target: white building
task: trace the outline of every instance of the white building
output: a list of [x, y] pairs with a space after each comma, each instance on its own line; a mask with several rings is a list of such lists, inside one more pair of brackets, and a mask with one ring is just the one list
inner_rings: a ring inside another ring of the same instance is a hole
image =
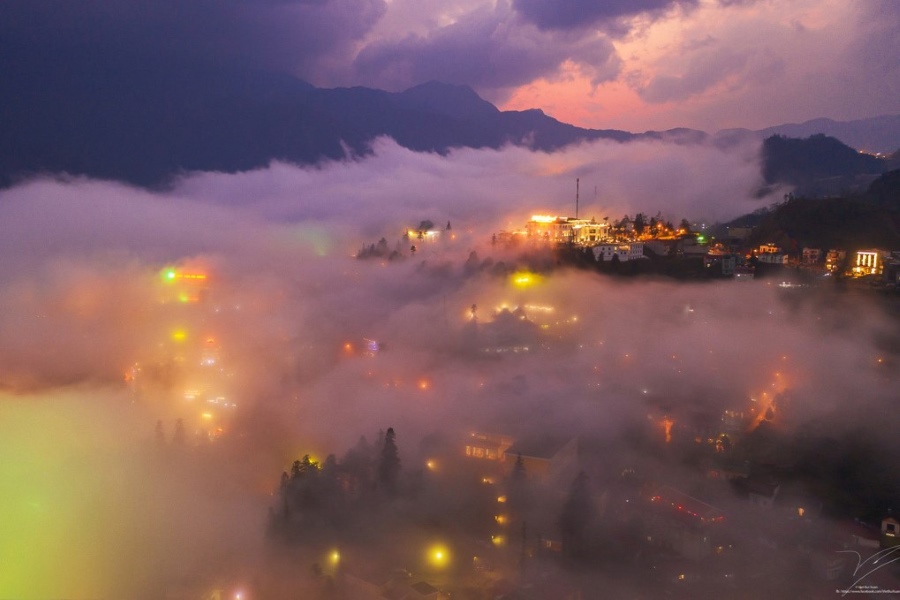
[[624, 262], [643, 259], [643, 242], [629, 242], [631, 243], [617, 244], [609, 243], [596, 245], [591, 249], [597, 262], [601, 261], [605, 262], [612, 261], [614, 256], [618, 257], [619, 262]]
[[853, 265], [853, 271], [854, 275], [872, 275], [881, 274], [883, 269], [883, 263], [885, 258], [890, 258], [890, 253], [886, 251], [875, 249], [857, 251]]
[[591, 244], [608, 238], [609, 224], [605, 222], [599, 223], [594, 220], [580, 219], [569, 217], [563, 217], [547, 215], [533, 215], [526, 225], [526, 232], [529, 238], [543, 240], [549, 242], [585, 244]]
[[760, 263], [769, 264], [786, 265], [788, 262], [788, 255], [780, 252], [765, 252], [758, 255], [757, 258]]

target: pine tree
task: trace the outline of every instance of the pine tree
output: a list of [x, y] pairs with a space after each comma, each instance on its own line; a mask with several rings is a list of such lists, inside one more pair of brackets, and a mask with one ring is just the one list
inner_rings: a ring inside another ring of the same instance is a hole
[[173, 444], [180, 446], [185, 446], [186, 440], [183, 419], [179, 418], [176, 422], [175, 430], [173, 436]]
[[384, 437], [384, 442], [378, 467], [378, 480], [390, 494], [395, 493], [399, 476], [400, 468], [400, 462], [398, 450], [395, 441], [395, 433], [393, 428], [388, 428]]
[[574, 481], [568, 498], [562, 510], [559, 520], [563, 553], [566, 557], [574, 559], [582, 559], [590, 552], [590, 532], [595, 516], [595, 511], [590, 494], [587, 475], [581, 470]]

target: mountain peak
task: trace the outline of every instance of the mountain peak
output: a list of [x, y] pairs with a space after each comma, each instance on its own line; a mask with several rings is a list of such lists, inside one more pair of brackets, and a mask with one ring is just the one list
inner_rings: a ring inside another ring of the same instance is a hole
[[408, 89], [396, 95], [398, 103], [404, 108], [443, 115], [458, 119], [467, 120], [495, 116], [499, 111], [494, 105], [481, 98], [472, 88], [466, 85], [458, 85], [432, 80]]

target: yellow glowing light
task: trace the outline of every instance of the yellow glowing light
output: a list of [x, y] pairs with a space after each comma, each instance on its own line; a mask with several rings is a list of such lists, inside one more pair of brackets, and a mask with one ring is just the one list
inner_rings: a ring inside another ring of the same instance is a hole
[[495, 520], [498, 524], [502, 525], [506, 524], [508, 521], [506, 515], [497, 515], [495, 516]]
[[539, 223], [552, 223], [558, 220], [558, 216], [544, 215], [531, 215], [531, 221]]
[[540, 283], [541, 278], [537, 274], [526, 271], [521, 271], [514, 273], [510, 276], [510, 280], [513, 285], [518, 288], [526, 288]]
[[183, 330], [177, 330], [172, 332], [171, 336], [172, 340], [179, 342], [185, 341], [187, 338], [187, 333]]
[[507, 501], [507, 497], [504, 495], [500, 496], [498, 496], [497, 501], [499, 503], [504, 503]]
[[504, 537], [500, 535], [496, 535], [491, 537], [493, 545], [499, 546], [503, 545], [505, 541]]
[[442, 545], [435, 545], [430, 548], [427, 553], [428, 561], [433, 567], [444, 567], [449, 563], [450, 557], [449, 551]]
[[213, 417], [212, 413], [207, 412], [203, 412], [201, 416], [204, 420], [211, 420]]
[[335, 565], [340, 562], [340, 555], [338, 551], [334, 549], [329, 556], [329, 559], [332, 564]]

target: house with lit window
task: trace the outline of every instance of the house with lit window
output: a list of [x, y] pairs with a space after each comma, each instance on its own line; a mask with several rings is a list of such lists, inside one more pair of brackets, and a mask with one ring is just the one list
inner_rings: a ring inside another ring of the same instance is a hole
[[647, 502], [644, 523], [645, 540], [651, 545], [671, 550], [686, 558], [697, 560], [710, 556], [714, 548], [714, 537], [719, 533], [718, 524], [724, 521], [725, 515], [722, 510], [670, 486], [650, 484], [644, 491], [644, 497]]
[[841, 268], [841, 266], [846, 259], [846, 251], [838, 249], [829, 249], [825, 256], [825, 262], [826, 270], [830, 272], [834, 272]]
[[464, 447], [464, 453], [466, 457], [477, 459], [496, 461], [503, 461], [508, 448], [513, 444], [513, 439], [508, 436], [500, 434], [480, 432], [471, 432], [466, 440]]

